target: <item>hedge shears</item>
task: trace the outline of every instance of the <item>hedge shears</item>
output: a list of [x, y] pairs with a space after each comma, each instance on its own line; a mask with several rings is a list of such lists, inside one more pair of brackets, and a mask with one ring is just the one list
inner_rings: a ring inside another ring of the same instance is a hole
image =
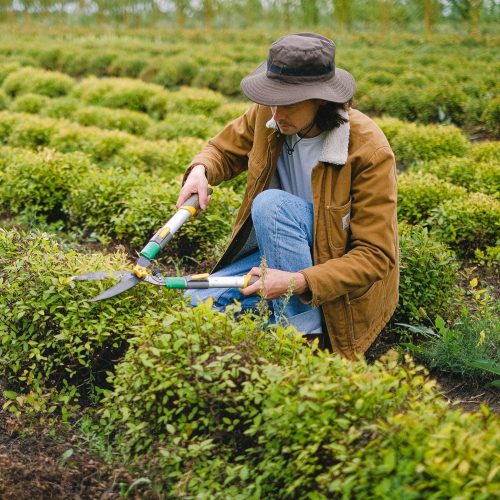
[[[260, 278], [252, 275], [221, 277], [211, 277], [208, 273], [177, 277], [164, 277], [157, 271], [152, 269], [152, 261], [168, 243], [179, 228], [192, 216], [196, 215], [199, 209], [199, 196], [195, 193], [176, 212], [153, 236], [139, 254], [139, 258], [131, 271], [98, 271], [71, 277], [74, 280], [104, 280], [112, 278], [120, 278], [119, 282], [89, 301], [94, 302], [110, 298], [122, 293], [141, 282], [145, 282], [153, 285], [165, 287], [169, 289], [239, 288], [245, 288]], [[209, 194], [213, 193], [210, 188]]]

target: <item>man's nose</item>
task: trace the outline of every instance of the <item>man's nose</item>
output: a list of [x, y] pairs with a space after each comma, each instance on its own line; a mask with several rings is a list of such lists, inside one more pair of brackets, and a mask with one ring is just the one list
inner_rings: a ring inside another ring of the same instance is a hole
[[271, 108], [272, 112], [273, 119], [276, 121], [280, 121], [279, 120], [282, 116], [280, 115], [282, 115], [281, 111], [278, 106]]

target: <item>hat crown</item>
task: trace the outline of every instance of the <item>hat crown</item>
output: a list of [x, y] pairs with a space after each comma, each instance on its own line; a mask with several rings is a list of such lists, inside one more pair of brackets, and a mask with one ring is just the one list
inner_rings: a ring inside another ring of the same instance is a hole
[[301, 77], [314, 77], [331, 76], [334, 74], [335, 62], [335, 44], [327, 38], [320, 35], [305, 33], [299, 33], [282, 37], [271, 45], [269, 52], [268, 63], [268, 77], [272, 78], [275, 77], [292, 76]]

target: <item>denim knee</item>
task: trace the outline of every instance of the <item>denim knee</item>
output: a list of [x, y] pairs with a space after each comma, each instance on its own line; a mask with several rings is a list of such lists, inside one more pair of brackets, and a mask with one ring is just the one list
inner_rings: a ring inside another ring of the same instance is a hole
[[268, 217], [269, 213], [269, 209], [279, 204], [281, 199], [287, 194], [283, 191], [278, 189], [269, 189], [263, 191], [256, 196], [252, 204], [251, 213], [252, 211], [252, 218]]

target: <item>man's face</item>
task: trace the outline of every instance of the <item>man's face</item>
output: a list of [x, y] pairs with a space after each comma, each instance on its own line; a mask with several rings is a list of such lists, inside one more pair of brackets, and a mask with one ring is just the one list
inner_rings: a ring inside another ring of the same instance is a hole
[[[322, 102], [318, 99], [312, 99], [289, 105], [283, 106], [271, 106], [271, 110], [280, 130], [283, 135], [293, 135], [305, 130], [314, 122], [318, 109]], [[312, 127], [311, 132], [315, 133], [317, 131], [313, 130], [317, 127]]]

